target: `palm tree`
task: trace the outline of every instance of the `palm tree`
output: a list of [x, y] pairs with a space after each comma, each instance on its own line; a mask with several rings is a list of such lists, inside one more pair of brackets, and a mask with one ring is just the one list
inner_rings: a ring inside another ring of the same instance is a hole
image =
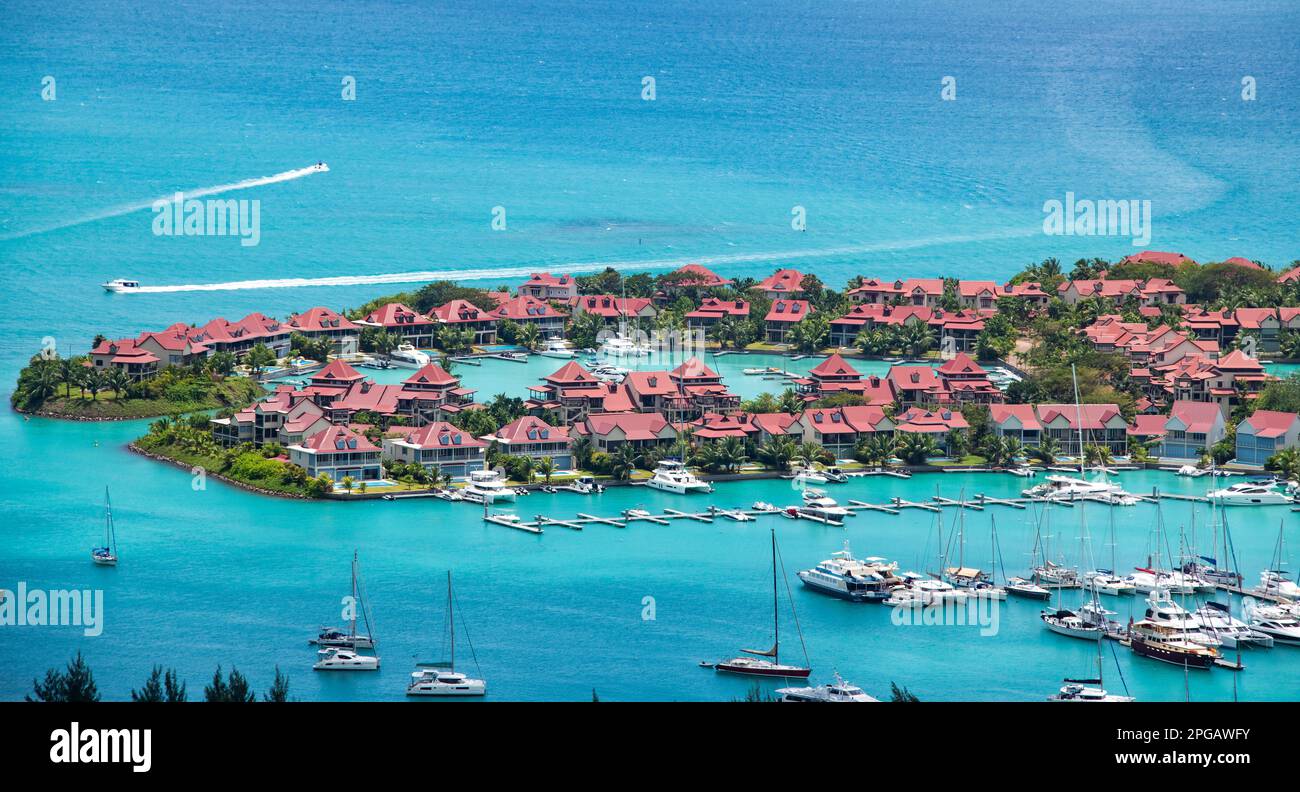
[[340, 482], [344, 490], [350, 494], [354, 486], [355, 482], [351, 476], [345, 476]]
[[923, 465], [929, 457], [938, 455], [939, 447], [931, 434], [921, 433], [904, 433], [898, 443], [897, 450], [898, 455], [907, 465]]
[[723, 349], [729, 342], [733, 348], [739, 348], [738, 338], [742, 328], [742, 322], [736, 317], [729, 314], [721, 317], [709, 328], [709, 336], [718, 342]]
[[908, 354], [914, 357], [918, 357], [924, 354], [934, 345], [934, 334], [929, 325], [919, 321], [908, 323], [902, 333], [902, 344]]
[[1054, 464], [1061, 451], [1061, 445], [1055, 438], [1048, 436], [1044, 436], [1036, 447], [1030, 447], [1026, 449], [1028, 455], [1048, 465]]
[[882, 433], [877, 433], [858, 442], [854, 450], [854, 458], [867, 466], [883, 466], [894, 456], [895, 446], [892, 438]]
[[745, 452], [744, 444], [738, 437], [728, 437], [721, 440], [704, 444], [697, 453], [693, 462], [710, 471], [732, 472], [739, 468], [748, 458]]
[[582, 435], [571, 441], [570, 447], [574, 462], [574, 467], [580, 469], [586, 469], [590, 463], [592, 454], [594, 450], [590, 438]]
[[259, 379], [266, 368], [275, 364], [276, 360], [275, 353], [263, 343], [258, 343], [251, 348], [247, 355], [246, 362], [250, 368], [255, 379]]
[[115, 397], [120, 401], [124, 400], [125, 393], [130, 384], [131, 380], [128, 374], [120, 367], [116, 367], [107, 372], [105, 380], [105, 385], [110, 389], [114, 391]]
[[36, 405], [56, 395], [60, 381], [60, 372], [48, 363], [42, 362], [27, 390], [28, 397]]
[[530, 351], [535, 351], [540, 345], [541, 339], [541, 335], [539, 330], [535, 323], [530, 322], [521, 325], [516, 340], [517, 343]]
[[87, 369], [84, 379], [84, 388], [90, 391], [93, 400], [97, 400], [97, 393], [105, 388], [106, 385], [104, 373], [97, 369]]
[[77, 383], [80, 372], [79, 369], [84, 368], [76, 360], [69, 358], [64, 358], [59, 360], [58, 369], [58, 376], [60, 384], [64, 386], [65, 392], [65, 396], [71, 396], [70, 388]]
[[872, 356], [881, 356], [886, 354], [891, 350], [892, 339], [888, 333], [879, 329], [868, 330], [864, 328], [857, 335], [854, 340], [853, 345], [867, 355]]
[[1084, 447], [1084, 459], [1086, 464], [1106, 466], [1110, 464], [1112, 460], [1112, 455], [1108, 446], [1095, 444], [1091, 444]]
[[786, 389], [779, 398], [778, 403], [778, 407], [781, 412], [791, 414], [795, 414], [803, 410], [805, 405], [803, 398], [792, 389]]
[[794, 458], [802, 463], [806, 466], [812, 466], [817, 463], [833, 461], [834, 456], [821, 445], [815, 442], [810, 441], [806, 441], [799, 444]]
[[610, 466], [611, 474], [615, 480], [627, 480], [643, 461], [643, 454], [635, 447], [626, 442], [619, 446], [612, 456]]
[[537, 460], [536, 468], [536, 472], [544, 477], [544, 482], [549, 485], [553, 474], [555, 470], [555, 464], [552, 457], [546, 456]]
[[756, 455], [757, 459], [767, 468], [773, 470], [787, 470], [790, 462], [798, 452], [798, 446], [793, 438], [786, 436], [772, 438], [757, 448]]

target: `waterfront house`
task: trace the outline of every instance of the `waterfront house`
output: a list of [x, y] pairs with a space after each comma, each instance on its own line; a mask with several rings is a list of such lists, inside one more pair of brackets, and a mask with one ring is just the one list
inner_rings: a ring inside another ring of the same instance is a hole
[[689, 263], [659, 279], [660, 292], [656, 296], [656, 301], [665, 303], [688, 291], [704, 290], [731, 285], [734, 281], [721, 277], [707, 268], [697, 263]]
[[1046, 308], [1050, 300], [1051, 295], [1043, 291], [1041, 283], [1035, 281], [1012, 284], [1008, 283], [1003, 288], [1003, 296], [1022, 299], [1032, 309], [1037, 310]]
[[891, 367], [886, 377], [891, 384], [900, 406], [906, 407], [924, 404], [937, 404], [946, 400], [943, 383], [933, 367], [926, 365], [897, 365]]
[[624, 384], [635, 408], [640, 411], [661, 413], [673, 422], [690, 421], [708, 412], [727, 413], [738, 409], [740, 398], [731, 393], [722, 382], [722, 377], [694, 356], [671, 371], [632, 371], [625, 377]]
[[628, 298], [605, 294], [600, 295], [578, 295], [567, 302], [573, 308], [574, 316], [580, 313], [587, 313], [600, 317], [606, 326], [617, 326], [624, 321], [653, 320], [659, 313], [650, 298], [632, 297]]
[[517, 290], [517, 294], [523, 296], [529, 296], [541, 301], [566, 301], [577, 296], [577, 282], [571, 275], [565, 274], [555, 276], [548, 273], [542, 272], [532, 274]]
[[960, 280], [957, 285], [958, 298], [963, 308], [985, 310], [993, 310], [998, 299], [1004, 295], [1003, 288], [993, 281], [967, 280]]
[[495, 344], [497, 340], [498, 322], [489, 311], [485, 311], [467, 300], [457, 299], [434, 308], [430, 313], [429, 317], [441, 326], [448, 326], [459, 330], [468, 329], [474, 332], [473, 344], [481, 346]]
[[406, 343], [419, 348], [429, 348], [433, 346], [434, 332], [437, 326], [436, 322], [401, 303], [389, 303], [372, 311], [362, 319], [357, 321], [357, 325], [385, 330], [400, 339], [400, 343]]
[[159, 358], [159, 368], [194, 364], [201, 361], [210, 354], [211, 348], [203, 342], [194, 340], [189, 336], [193, 329], [182, 323], [177, 323], [161, 332], [144, 332], [136, 339], [136, 347], [154, 355]]
[[964, 352], [958, 352], [955, 356], [938, 367], [936, 371], [941, 387], [938, 400], [961, 404], [969, 403], [990, 404], [1004, 401], [1003, 393], [989, 380], [987, 372]]
[[1043, 429], [1043, 436], [1052, 438], [1058, 443], [1063, 455], [1077, 457], [1081, 455], [1080, 436], [1081, 427], [1084, 445], [1104, 445], [1114, 456], [1127, 454], [1128, 425], [1116, 404], [1039, 404], [1036, 411], [1038, 421]]
[[382, 442], [382, 458], [389, 460], [419, 464], [431, 473], [441, 473], [459, 477], [468, 476], [471, 472], [483, 469], [488, 443], [465, 432], [446, 422], [436, 421], [417, 428], [399, 430], [396, 436], [385, 437]]
[[754, 420], [754, 416], [744, 412], [734, 412], [729, 414], [707, 413], [690, 422], [691, 439], [697, 444], [733, 437], [745, 440], [757, 440], [763, 430]]
[[227, 418], [212, 418], [210, 424], [214, 438], [218, 443], [228, 447], [247, 442], [258, 446], [275, 441], [285, 446], [302, 443], [306, 438], [332, 426], [326, 412], [305, 394], [288, 385], [278, 385], [270, 396], [247, 407]]
[[496, 443], [502, 453], [513, 456], [529, 457], [535, 460], [551, 457], [556, 470], [568, 470], [574, 467], [568, 428], [552, 426], [536, 416], [527, 415], [510, 422], [493, 433], [479, 438], [488, 443]]
[[412, 425], [418, 426], [446, 419], [450, 415], [472, 407], [475, 390], [462, 388], [461, 381], [437, 364], [429, 363], [404, 380], [397, 394], [395, 407], [397, 414], [410, 417]]
[[896, 402], [896, 394], [892, 382], [887, 378], [876, 376], [865, 377], [854, 368], [838, 353], [834, 353], [825, 360], [809, 371], [807, 375], [793, 380], [797, 391], [809, 402], [839, 393], [851, 393], [860, 396], [866, 404], [883, 405]]
[[528, 387], [531, 396], [525, 403], [532, 414], [554, 413], [564, 425], [568, 426], [594, 413], [611, 413], [632, 412], [635, 408], [625, 385], [602, 381], [576, 361], [571, 361], [552, 374], [543, 378], [543, 384]]
[[325, 473], [336, 483], [349, 476], [355, 481], [371, 481], [383, 478], [380, 457], [381, 450], [367, 438], [346, 426], [332, 426], [308, 437], [301, 443], [291, 445], [287, 448], [290, 462], [305, 469], [311, 478]]
[[135, 382], [157, 374], [161, 362], [158, 356], [138, 346], [135, 338], [125, 338], [116, 340], [104, 340], [90, 351], [90, 364], [95, 370], [104, 371], [114, 368], [122, 369]]
[[353, 356], [359, 352], [359, 327], [338, 313], [323, 307], [314, 307], [308, 310], [290, 317], [286, 324], [291, 333], [298, 333], [312, 339], [327, 339], [331, 345], [333, 354], [341, 356]]
[[891, 282], [873, 278], [863, 280], [861, 284], [847, 292], [849, 299], [856, 303], [906, 305], [935, 308], [942, 304], [944, 293], [944, 283], [942, 278], [919, 278], [899, 279]]
[[1197, 459], [1226, 435], [1224, 415], [1215, 403], [1199, 401], [1177, 400], [1172, 405], [1171, 412], [1165, 421], [1162, 441], [1155, 451], [1160, 458]]
[[286, 357], [290, 351], [291, 327], [260, 313], [255, 312], [232, 324], [219, 316], [198, 328], [189, 330], [190, 339], [208, 347], [214, 352], [228, 352], [242, 358], [256, 345], [262, 344], [272, 351], [278, 359]]
[[706, 297], [700, 304], [698, 308], [686, 314], [685, 318], [689, 330], [706, 332], [724, 316], [731, 316], [741, 321], [749, 317], [750, 305], [748, 301], [738, 299], [732, 300], [724, 300], [712, 297]]
[[606, 413], [589, 415], [571, 426], [570, 438], [584, 438], [589, 440], [594, 451], [613, 452], [623, 445], [628, 444], [639, 450], [671, 448], [679, 439], [674, 426], [658, 413]]
[[334, 360], [311, 375], [303, 392], [321, 407], [328, 407], [336, 400], [344, 395], [354, 384], [362, 381], [366, 378], [344, 360]]
[[1018, 440], [1024, 448], [1038, 446], [1042, 436], [1042, 426], [1038, 420], [1037, 414], [1033, 406], [1028, 404], [992, 404], [989, 408], [993, 431], [996, 436]]
[[820, 444], [838, 457], [849, 457], [858, 442], [878, 433], [891, 434], [896, 425], [878, 405], [860, 405], [829, 408], [809, 409], [798, 415], [787, 429], [787, 434], [797, 435], [797, 440]]
[[778, 299], [799, 298], [805, 296], [802, 284], [804, 275], [795, 269], [783, 268], [777, 270], [771, 275], [754, 285], [752, 289], [760, 292], [766, 297], [773, 300]]
[[1168, 416], [1154, 413], [1140, 413], [1135, 416], [1134, 422], [1127, 430], [1130, 452], [1139, 444], [1147, 445], [1151, 449], [1151, 453], [1156, 454], [1159, 441], [1164, 437]]
[[778, 299], [772, 303], [768, 313], [765, 317], [765, 336], [768, 343], [786, 343], [787, 336], [793, 325], [803, 320], [813, 309], [807, 300], [794, 300]]
[[1276, 453], [1289, 448], [1300, 448], [1300, 416], [1294, 413], [1265, 410], [1258, 410], [1249, 417], [1239, 423], [1236, 429], [1236, 461], [1243, 464], [1262, 466]]
[[924, 434], [933, 437], [941, 452], [945, 454], [950, 453], [949, 437], [952, 432], [969, 429], [969, 425], [962, 413], [958, 410], [942, 408], [933, 410], [917, 407], [913, 407], [896, 416], [894, 420], [896, 434]]
[[520, 295], [503, 302], [491, 311], [491, 315], [497, 322], [508, 320], [521, 325], [531, 324], [537, 327], [540, 337], [545, 338], [562, 336], [568, 315], [563, 311], [530, 295]]

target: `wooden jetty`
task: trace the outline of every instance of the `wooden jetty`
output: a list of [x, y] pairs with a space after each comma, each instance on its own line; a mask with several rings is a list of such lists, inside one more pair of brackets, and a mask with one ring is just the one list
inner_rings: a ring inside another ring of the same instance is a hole
[[873, 504], [858, 500], [850, 499], [846, 508], [852, 511], [856, 509], [865, 510], [879, 511], [894, 515], [900, 514], [899, 510], [888, 506]]
[[897, 508], [916, 508], [933, 512], [938, 512], [942, 510], [938, 507], [928, 503], [914, 502], [906, 501], [900, 498], [895, 497], [890, 503]]
[[984, 506], [974, 501], [957, 500], [936, 495], [931, 499], [942, 506], [956, 506], [969, 509], [976, 511], [983, 511]]
[[707, 512], [703, 513], [691, 513], [678, 510], [664, 508], [665, 514], [679, 518], [691, 519], [707, 523], [712, 523], [713, 519], [712, 514]]
[[525, 522], [513, 516], [499, 515], [484, 515], [485, 522], [486, 521], [534, 534], [541, 534], [545, 532], [538, 524]]
[[625, 528], [626, 524], [613, 519], [600, 517], [584, 513], [578, 513], [578, 517], [593, 523], [604, 524], [620, 528]]
[[981, 504], [998, 505], [1007, 506], [1018, 509], [1025, 509], [1026, 507], [1022, 499], [1002, 499], [984, 495], [975, 496], [977, 501]]

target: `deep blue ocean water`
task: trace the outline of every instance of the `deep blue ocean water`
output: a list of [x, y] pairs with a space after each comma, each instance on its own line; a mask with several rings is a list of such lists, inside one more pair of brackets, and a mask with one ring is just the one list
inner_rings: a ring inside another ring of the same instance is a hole
[[[760, 275], [788, 263], [838, 286], [851, 275], [1006, 277], [1033, 260], [1132, 253], [1129, 239], [1043, 236], [1041, 204], [1071, 191], [1082, 197], [1152, 200], [1155, 247], [1207, 260], [1243, 255], [1279, 267], [1296, 258], [1298, 67], [1294, 44], [1300, 12], [1289, 2], [1102, 3], [1046, 9], [1041, 3], [737, 3], [321, 3], [304, 12], [282, 3], [8, 4], [0, 38], [0, 238], [0, 378], [8, 383], [45, 337], [80, 353], [96, 332], [113, 335], [259, 310], [279, 317], [318, 303], [341, 309], [401, 287], [379, 285], [105, 295], [97, 284], [117, 276], [162, 285], [430, 271], [458, 272], [485, 285], [516, 282], [529, 270], [575, 271], [596, 263], [711, 261], [719, 273]], [[0, 471], [0, 585], [103, 585], [111, 611], [105, 637], [80, 640], [72, 630], [0, 630], [0, 698], [20, 697], [32, 677], [82, 647], [110, 696], [123, 697], [155, 661], [177, 666], [196, 687], [216, 663], [237, 664], [263, 687], [279, 662], [303, 698], [395, 698], [412, 655], [425, 655], [441, 620], [440, 573], [451, 566], [494, 695], [545, 698], [728, 698], [745, 689], [693, 666], [764, 638], [765, 525], [681, 525], [522, 536], [440, 503], [329, 505], [269, 501], [216, 485], [194, 493], [185, 474], [122, 453], [142, 425], [65, 425], [0, 415], [10, 450]], [[819, 678], [835, 667], [878, 694], [894, 679], [930, 698], [1040, 698], [1061, 675], [1086, 673], [1088, 647], [1043, 634], [1033, 608], [1013, 602], [1001, 636], [980, 640], [960, 631], [892, 628], [884, 611], [857, 608], [794, 592]], [[261, 201], [261, 242], [153, 236], [148, 210], [80, 222], [164, 195], [302, 168], [321, 159], [331, 172], [227, 195]], [[334, 616], [352, 547], [360, 547], [386, 657], [380, 675], [329, 679], [310, 673], [306, 633]], [[857, 550], [920, 565], [929, 521], [917, 516], [858, 518], [847, 531]], [[1300, 684], [1287, 650], [1252, 654], [1236, 683], [1243, 698], [1296, 698]], [[120, 506], [124, 563], [115, 572], [88, 568], [105, 483]], [[782, 520], [781, 539], [790, 573], [838, 548], [840, 533]], [[1127, 679], [1141, 698], [1181, 698], [1182, 674], [1121, 658]], [[1250, 574], [1267, 563], [1280, 513], [1244, 519], [1237, 537]], [[1121, 512], [1122, 565], [1140, 562], [1150, 513], [1143, 507]], [[943, 491], [1016, 489], [1009, 477], [940, 477]], [[718, 499], [738, 504], [782, 495], [780, 483], [722, 487]], [[1192, 698], [1231, 698], [1233, 678], [1216, 672], [1193, 680]], [[1024, 520], [1009, 514], [1002, 542], [1008, 557], [1029, 547]], [[651, 497], [620, 491], [581, 508], [610, 514]], [[484, 394], [528, 384], [515, 374], [482, 372]], [[897, 492], [897, 481], [847, 484], [872, 500]], [[1242, 76], [1257, 78], [1258, 100], [1240, 101]], [[641, 621], [641, 597], [656, 597], [658, 620]], [[942, 77], [956, 77], [957, 101], [940, 101]], [[807, 232], [790, 228], [793, 206], [807, 209]], [[1171, 505], [1166, 519], [1190, 524], [1190, 507]], [[41, 101], [43, 76], [55, 77], [57, 99]], [[356, 78], [356, 101], [340, 99], [345, 76]], [[490, 227], [495, 206], [506, 208], [507, 230]], [[655, 78], [656, 100], [641, 100], [644, 76]]]

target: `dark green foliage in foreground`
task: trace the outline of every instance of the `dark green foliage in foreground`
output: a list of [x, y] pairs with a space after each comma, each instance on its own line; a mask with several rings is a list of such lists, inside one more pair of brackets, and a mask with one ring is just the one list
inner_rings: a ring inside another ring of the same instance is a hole
[[91, 670], [79, 651], [74, 659], [67, 664], [66, 671], [51, 669], [47, 671], [44, 680], [33, 680], [34, 693], [25, 697], [28, 702], [64, 702], [79, 703], [100, 701], [100, 696]]

